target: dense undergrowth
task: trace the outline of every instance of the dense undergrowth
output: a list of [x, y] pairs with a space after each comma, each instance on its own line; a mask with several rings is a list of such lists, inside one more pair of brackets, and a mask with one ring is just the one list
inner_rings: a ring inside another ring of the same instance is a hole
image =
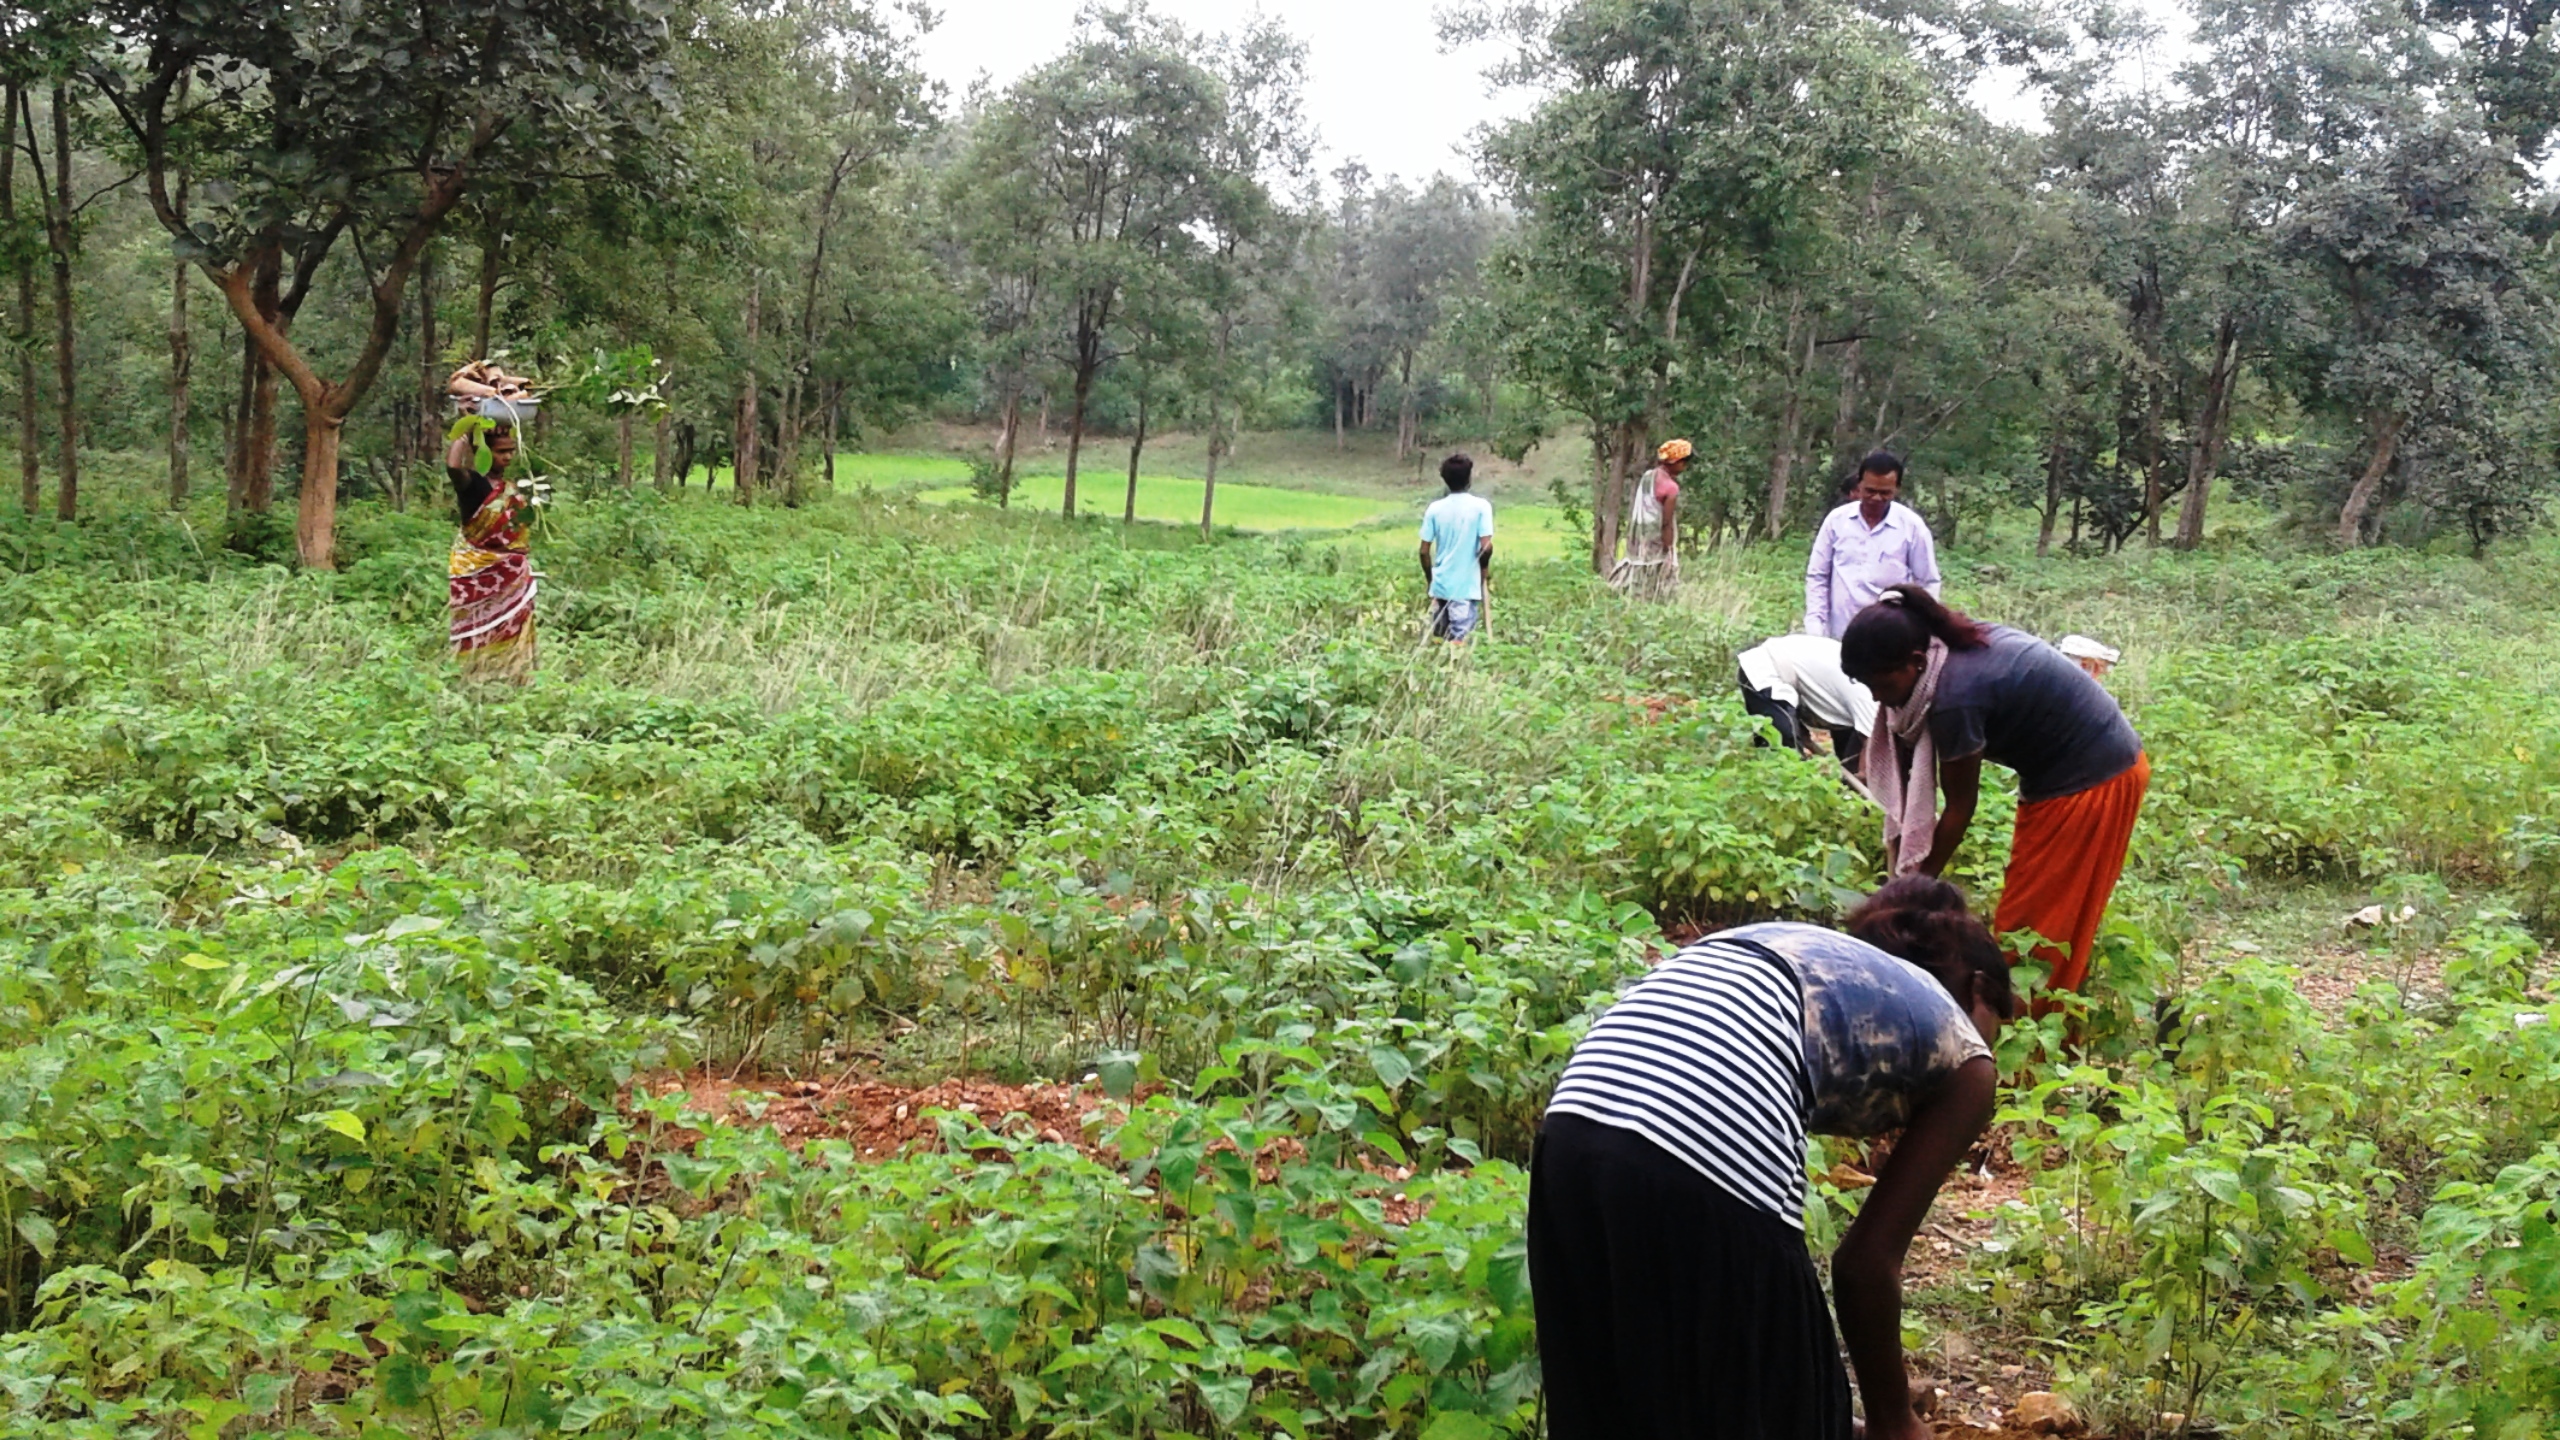
[[[1705, 558], [1676, 606], [1633, 607], [1561, 566], [1501, 573], [1491, 643], [1457, 660], [1419, 648], [1410, 566], [1305, 542], [1224, 540], [849, 499], [785, 515], [642, 497], [580, 502], [544, 538], [543, 676], [522, 694], [467, 694], [442, 661], [441, 520], [359, 513], [338, 575], [294, 575], [210, 544], [208, 520], [112, 513], [80, 529], [0, 527], [0, 1292], [0, 1434], [1487, 1436], [1536, 1430], [1535, 1358], [1518, 1237], [1530, 1127], [1579, 1026], [1675, 927], [1770, 913], [1824, 917], [1872, 876], [1872, 823], [1821, 767], [1755, 748], [1730, 694], [1735, 649], [1796, 613], [1792, 551]], [[2172, 1411], [2246, 1435], [2541, 1434], [2560, 1421], [2560, 1028], [2546, 1023], [2531, 928], [2560, 878], [2560, 726], [2537, 550], [2487, 564], [2402, 554], [2031, 561], [1995, 550], [1954, 565], [1949, 595], [1985, 617], [2127, 645], [2117, 684], [2153, 752], [2156, 780], [2078, 1051], [2047, 1027], [2013, 1032], [2007, 1133], [2031, 1178], [1995, 1242], [1914, 1326], [1981, 1325], [2035, 1347], [2102, 1418], [2136, 1434]], [[861, 1052], [914, 1070], [1101, 1079], [1120, 1096], [1087, 1144], [1030, 1143], [948, 1116], [943, 1152], [882, 1161], [680, 1118], [632, 1077], [700, 1063], [781, 1073]], [[2315, 1013], [2292, 980], [2300, 955], [2233, 955], [2215, 919], [2306, 885], [2410, 904], [2386, 940], [2447, 958], [2441, 987], [2371, 985], [2342, 1016]], [[2006, 837], [1992, 822], [1968, 849], [1983, 894]], [[1856, 1204], [1821, 1184], [1817, 1235]]]

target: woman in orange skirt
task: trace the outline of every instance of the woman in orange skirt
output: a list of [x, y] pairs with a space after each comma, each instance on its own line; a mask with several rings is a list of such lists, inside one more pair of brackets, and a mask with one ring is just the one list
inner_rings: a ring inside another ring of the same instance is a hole
[[1863, 766], [1869, 787], [1886, 810], [1888, 864], [1894, 873], [1941, 874], [1962, 841], [1978, 805], [1981, 766], [1986, 759], [2016, 772], [2020, 794], [2012, 850], [1993, 924], [1999, 932], [2030, 931], [2048, 941], [2034, 952], [2050, 969], [2048, 988], [2078, 992], [2083, 987], [2097, 930], [2121, 873], [2150, 773], [2140, 739], [2109, 692], [2045, 641], [2009, 627], [1976, 623], [1914, 585], [1900, 585], [1860, 612], [1842, 638], [1842, 669], [1871, 691], [1880, 708]]

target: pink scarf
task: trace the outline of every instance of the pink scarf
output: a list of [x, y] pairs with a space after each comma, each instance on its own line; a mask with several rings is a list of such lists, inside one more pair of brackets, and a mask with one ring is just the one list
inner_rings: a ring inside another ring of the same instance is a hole
[[[1861, 766], [1870, 793], [1885, 812], [1884, 841], [1889, 876], [1914, 873], [1932, 852], [1937, 816], [1938, 771], [1934, 743], [1928, 728], [1929, 715], [1948, 654], [1945, 642], [1933, 638], [1929, 643], [1923, 669], [1911, 695], [1898, 707], [1880, 707], [1874, 729], [1868, 738]], [[1898, 742], [1909, 745], [1911, 758], [1907, 771], [1901, 762]]]

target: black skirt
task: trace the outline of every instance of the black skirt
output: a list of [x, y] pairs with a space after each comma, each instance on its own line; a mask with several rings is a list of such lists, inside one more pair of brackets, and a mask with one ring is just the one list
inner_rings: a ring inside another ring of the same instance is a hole
[[1847, 1440], [1851, 1433], [1850, 1390], [1824, 1293], [1800, 1231], [1743, 1203], [1640, 1135], [1568, 1114], [1549, 1115], [1534, 1151], [1527, 1240], [1551, 1440]]

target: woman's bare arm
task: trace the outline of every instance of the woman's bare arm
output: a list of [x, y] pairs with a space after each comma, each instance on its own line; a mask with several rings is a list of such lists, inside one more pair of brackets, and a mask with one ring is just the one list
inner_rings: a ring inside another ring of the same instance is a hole
[[1944, 804], [1934, 830], [1931, 851], [1921, 866], [1921, 872], [1933, 877], [1941, 875], [1965, 837], [1978, 806], [1982, 758], [1979, 754], [1961, 759], [1940, 761], [1938, 778]]
[[1911, 1242], [1949, 1172], [1981, 1135], [1994, 1109], [1997, 1088], [1994, 1064], [1987, 1058], [1975, 1058], [1956, 1070], [1912, 1116], [1833, 1259], [1833, 1280], [1842, 1337], [1856, 1373], [1866, 1415], [1868, 1440], [1920, 1440], [1930, 1434], [1912, 1409], [1900, 1334], [1901, 1268]]

